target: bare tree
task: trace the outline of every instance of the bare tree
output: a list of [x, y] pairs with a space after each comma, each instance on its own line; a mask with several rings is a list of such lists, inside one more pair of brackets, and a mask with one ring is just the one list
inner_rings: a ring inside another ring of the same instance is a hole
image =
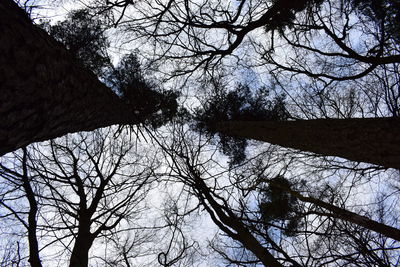
[[[230, 170], [223, 165], [207, 139], [195, 135], [183, 127], [176, 126], [172, 140], [167, 139], [162, 144], [170, 170], [166, 174], [169, 179], [182, 183], [189, 195], [195, 198], [225, 236], [222, 240], [211, 242], [212, 248], [233, 266], [250, 266], [262, 263], [266, 266], [273, 264], [281, 265], [290, 264], [296, 266], [318, 266], [331, 263], [340, 264], [364, 264], [371, 265], [397, 261], [394, 256], [399, 244], [390, 238], [397, 239], [396, 235], [382, 232], [384, 228], [399, 233], [395, 227], [371, 219], [366, 215], [361, 217], [357, 212], [346, 210], [346, 197], [341, 198], [339, 193], [342, 188], [338, 187], [338, 192], [325, 187], [316, 186], [308, 191], [311, 196], [307, 197], [297, 192], [282, 190], [274, 201], [264, 196], [265, 188], [258, 183], [268, 174], [267, 170], [280, 168], [280, 161], [279, 157], [268, 162], [268, 165], [252, 165], [256, 161], [265, 157], [274, 157], [271, 150]], [[267, 204], [268, 209], [261, 208], [264, 203], [274, 203], [275, 209], [271, 204]], [[292, 198], [291, 202], [285, 203], [286, 199]], [[351, 246], [352, 242], [358, 242], [356, 246]], [[310, 184], [315, 179], [310, 176]], [[382, 262], [379, 257], [386, 257]], [[364, 224], [368, 219], [370, 223]]]
[[[311, 77], [334, 80], [356, 79], [369, 73], [379, 65], [395, 63], [400, 60], [396, 41], [398, 37], [395, 30], [398, 24], [395, 20], [398, 15], [398, 7], [395, 1], [382, 1], [378, 3], [354, 1], [331, 1], [312, 0], [295, 2], [282, 0], [276, 1], [246, 1], [235, 4], [219, 1], [204, 1], [199, 3], [194, 1], [169, 1], [165, 3], [150, 0], [141, 2], [121, 1], [109, 1], [105, 4], [94, 0], [93, 6], [101, 12], [115, 10], [113, 24], [138, 37], [150, 38], [159, 49], [156, 59], [165, 59], [173, 61], [176, 69], [170, 76], [188, 74], [203, 68], [207, 71], [226, 62], [225, 58], [231, 56], [236, 64], [244, 58], [238, 50], [251, 50], [266, 63], [274, 65], [280, 70], [307, 75]], [[357, 30], [362, 35], [358, 47], [354, 47], [352, 37]], [[286, 50], [283, 57], [279, 56], [282, 50]], [[316, 66], [317, 61], [325, 63]], [[249, 43], [254, 48], [246, 47]]]
[[[241, 220], [240, 215], [236, 214], [229, 204], [232, 199], [227, 199], [221, 194], [224, 190], [219, 190], [219, 184], [216, 180], [221, 174], [214, 175], [213, 172], [219, 172], [219, 170], [215, 170], [206, 165], [214, 163], [216, 168], [219, 165], [211, 160], [205, 160], [206, 164], [203, 165], [200, 159], [202, 153], [201, 149], [207, 146], [206, 142], [200, 141], [199, 146], [194, 145], [190, 139], [189, 135], [185, 135], [186, 131], [178, 126], [174, 130], [175, 134], [170, 143], [166, 145], [159, 143], [163, 148], [170, 170], [166, 174], [169, 179], [173, 179], [182, 183], [187, 186], [190, 193], [197, 198], [199, 205], [206, 210], [214, 223], [230, 238], [239, 242], [249, 251], [257, 257], [258, 261], [263, 263], [266, 266], [282, 266], [282, 264], [271, 251], [270, 246], [264, 247], [245, 225]], [[292, 263], [296, 265], [296, 261], [285, 258], [284, 260]]]
[[[104, 239], [111, 243], [123, 238], [126, 233], [140, 231], [139, 220], [146, 208], [144, 200], [155, 179], [154, 172], [157, 168], [159, 163], [152, 152], [139, 151], [142, 156], [138, 156], [137, 146], [125, 135], [114, 138], [115, 129], [110, 128], [88, 133], [83, 133], [72, 135], [24, 150], [22, 157], [17, 157], [15, 161], [21, 160], [22, 170], [21, 174], [13, 170], [6, 161], [2, 166], [2, 177], [15, 184], [12, 190], [18, 192], [20, 185], [23, 189], [17, 200], [10, 197], [2, 202], [27, 229], [28, 233], [29, 253], [29, 261], [32, 266], [40, 266], [39, 250], [37, 236], [40, 237], [41, 250], [60, 246], [64, 252], [60, 251], [59, 258], [66, 251], [70, 258], [69, 266], [88, 266], [91, 253], [89, 251], [98, 239]], [[143, 227], [143, 238], [135, 242], [135, 246], [149, 242], [151, 225], [147, 225], [149, 233]], [[28, 212], [12, 208], [24, 198], [29, 202]]]
[[[37, 236], [38, 227], [37, 229], [38, 204], [37, 201], [36, 190], [32, 187], [31, 182], [32, 178], [28, 169], [28, 161], [27, 148], [22, 148], [22, 155], [14, 154], [15, 158], [13, 164], [13, 166], [9, 167], [0, 162], [1, 178], [6, 181], [6, 187], [8, 187], [2, 195], [1, 205], [26, 229], [29, 248], [29, 257], [28, 261], [32, 267], [42, 267], [39, 251], [39, 246]], [[10, 201], [23, 201], [23, 197], [27, 199], [28, 205], [27, 212], [18, 210], [8, 203]], [[20, 248], [18, 242], [18, 254]], [[6, 161], [7, 165], [11, 164]], [[22, 190], [18, 190], [20, 186]]]
[[21, 253], [20, 244], [19, 242], [13, 243], [9, 241], [3, 246], [1, 246], [1, 250], [2, 252], [1, 256], [0, 261], [1, 266], [20, 266], [20, 264], [22, 260]]

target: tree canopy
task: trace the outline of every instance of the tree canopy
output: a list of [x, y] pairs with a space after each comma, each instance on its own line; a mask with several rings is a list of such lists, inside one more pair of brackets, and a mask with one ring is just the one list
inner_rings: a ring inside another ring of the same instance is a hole
[[400, 237], [399, 224], [400, 114], [400, 85], [399, 4], [397, 0], [362, 1], [356, 0], [254, 0], [230, 1], [208, 0], [80, 1], [81, 5], [66, 1], [39, 1], [40, 5], [64, 13], [60, 20], [40, 16], [45, 12], [28, 1], [18, 1], [28, 12], [29, 16], [11, 0], [2, 0], [0, 4], [0, 70], [0, 181], [0, 265], [11, 265], [127, 266], [396, 266], [399, 261]]

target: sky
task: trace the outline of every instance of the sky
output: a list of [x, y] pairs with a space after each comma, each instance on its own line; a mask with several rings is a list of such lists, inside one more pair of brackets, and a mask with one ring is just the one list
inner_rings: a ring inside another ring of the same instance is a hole
[[[254, 141], [248, 149], [249, 155], [255, 156], [261, 151], [274, 150], [270, 154], [274, 155], [275, 164], [264, 172], [273, 175], [280, 172], [280, 167], [285, 166], [287, 174], [297, 181], [303, 179], [308, 182], [308, 186], [318, 188], [325, 184], [344, 189], [342, 193], [346, 203], [357, 210], [359, 206], [376, 208], [377, 196], [382, 193], [388, 194], [385, 201], [390, 208], [391, 214], [386, 215], [388, 220], [397, 219], [390, 216], [398, 212], [398, 208], [393, 205], [398, 202], [398, 183], [399, 171], [389, 170], [385, 172], [377, 170], [368, 170], [369, 165], [365, 164], [358, 165], [333, 157], [330, 162], [336, 162], [339, 167], [324, 170], [324, 159], [307, 157], [307, 153], [301, 153], [288, 149], [283, 149]], [[223, 60], [228, 74], [227, 83], [232, 84], [239, 82], [245, 82], [257, 87], [270, 82], [270, 70], [268, 66], [255, 66], [260, 60], [254, 53], [252, 48], [247, 49], [243, 46], [234, 52], [241, 58], [239, 68], [235, 63], [234, 58], [230, 57]], [[190, 217], [191, 223], [187, 225], [187, 234], [203, 245], [215, 236], [216, 228], [211, 222], [208, 216]], [[170, 80], [164, 84], [167, 88], [182, 87], [188, 97], [187, 106], [193, 106], [194, 100], [203, 93], [199, 79], [200, 73], [187, 79]], [[301, 77], [283, 76], [279, 80], [286, 85], [281, 87], [293, 93], [293, 100], [297, 100], [304, 92], [302, 87], [312, 86], [313, 81]], [[117, 62], [120, 55], [131, 49], [140, 48], [142, 54], [151, 53], [152, 49], [143, 39], [136, 43], [121, 44], [123, 37], [119, 37], [112, 46], [111, 52]], [[156, 188], [150, 194], [149, 203], [156, 219], [164, 199], [159, 196], [181, 192], [175, 186], [165, 187], [161, 185], [161, 192]], [[62, 5], [55, 4], [51, 8], [37, 10], [43, 17], [50, 18], [54, 21], [61, 21], [70, 9], [76, 7], [76, 3], [67, 2]], [[336, 90], [332, 90], [333, 94], [345, 95], [344, 88], [349, 89], [354, 85], [350, 83], [346, 87]], [[227, 158], [218, 154], [215, 160], [225, 167]], [[227, 184], [228, 178], [222, 175], [217, 179], [220, 184]], [[293, 56], [291, 52], [284, 53], [281, 49], [282, 54], [278, 54], [281, 58]], [[162, 66], [164, 71], [168, 71], [173, 68], [167, 64]], [[349, 170], [355, 166], [359, 167], [361, 171], [353, 172]], [[251, 34], [254, 39], [260, 34], [261, 30]], [[217, 34], [210, 37], [217, 41], [221, 40]], [[355, 40], [360, 37], [356, 33], [350, 38]], [[199, 266], [205, 266], [211, 264], [207, 261]], [[157, 78], [162, 79], [161, 74], [154, 74]], [[216, 171], [211, 169], [210, 176], [214, 175]], [[108, 249], [99, 245], [99, 250]], [[116, 30], [111, 30], [110, 35], [115, 34]], [[149, 143], [139, 144], [152, 147]], [[214, 259], [208, 259], [207, 254], [204, 258], [211, 261]], [[361, 167], [366, 167], [367, 171], [362, 170]], [[288, 163], [289, 157], [293, 162]], [[333, 117], [338, 116], [332, 112]], [[144, 221], [151, 220], [146, 217]], [[242, 67], [247, 64], [251, 66]], [[373, 213], [373, 217], [378, 215]], [[319, 84], [314, 86], [318, 88]], [[298, 116], [302, 115], [300, 111]], [[287, 157], [281, 156], [287, 154]], [[143, 56], [143, 60], [147, 59]], [[344, 83], [336, 83], [341, 85]]]

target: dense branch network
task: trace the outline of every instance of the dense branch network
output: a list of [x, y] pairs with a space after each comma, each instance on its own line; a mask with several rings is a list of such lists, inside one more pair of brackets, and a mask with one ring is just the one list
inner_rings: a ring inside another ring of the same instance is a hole
[[[158, 58], [174, 61], [177, 66], [171, 75], [185, 75], [200, 69], [211, 69], [220, 65], [225, 57], [229, 55], [240, 58], [243, 51], [252, 51], [262, 62], [293, 73], [304, 74], [314, 78], [333, 80], [348, 80], [363, 77], [380, 65], [398, 63], [400, 59], [395, 28], [399, 25], [392, 20], [398, 16], [399, 8], [394, 1], [382, 1], [376, 5], [370, 2], [362, 4], [358, 1], [284, 1], [246, 1], [232, 2], [212, 1], [196, 2], [187, 0], [183, 1], [156, 1], [143, 1], [134, 3], [130, 1], [107, 1], [108, 5], [96, 6], [101, 10], [116, 10], [117, 19], [113, 22], [130, 34], [140, 37], [151, 38]], [[327, 62], [316, 69], [310, 66], [310, 62], [322, 61]], [[351, 68], [355, 63], [360, 65], [356, 68]], [[354, 42], [354, 36], [360, 39]]]

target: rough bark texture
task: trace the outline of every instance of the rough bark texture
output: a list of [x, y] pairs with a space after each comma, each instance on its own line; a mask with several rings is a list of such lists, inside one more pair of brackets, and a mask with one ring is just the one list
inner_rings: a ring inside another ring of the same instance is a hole
[[243, 137], [267, 142], [273, 144], [298, 149], [304, 151], [308, 151], [327, 156], [336, 156], [359, 162], [366, 162], [390, 168], [400, 169], [400, 118], [354, 118], [352, 119], [327, 119], [296, 121], [275, 122], [271, 121], [239, 121], [223, 122], [219, 123], [214, 127], [216, 131], [222, 132], [228, 135]]
[[64, 47], [48, 35], [44, 31], [33, 25], [25, 13], [12, 0], [0, 0], [0, 131], [0, 155], [17, 149], [31, 143], [61, 136], [67, 133], [79, 131], [87, 131], [115, 124], [134, 124], [138, 122], [131, 109], [108, 88], [98, 80], [94, 74], [80, 66]]

